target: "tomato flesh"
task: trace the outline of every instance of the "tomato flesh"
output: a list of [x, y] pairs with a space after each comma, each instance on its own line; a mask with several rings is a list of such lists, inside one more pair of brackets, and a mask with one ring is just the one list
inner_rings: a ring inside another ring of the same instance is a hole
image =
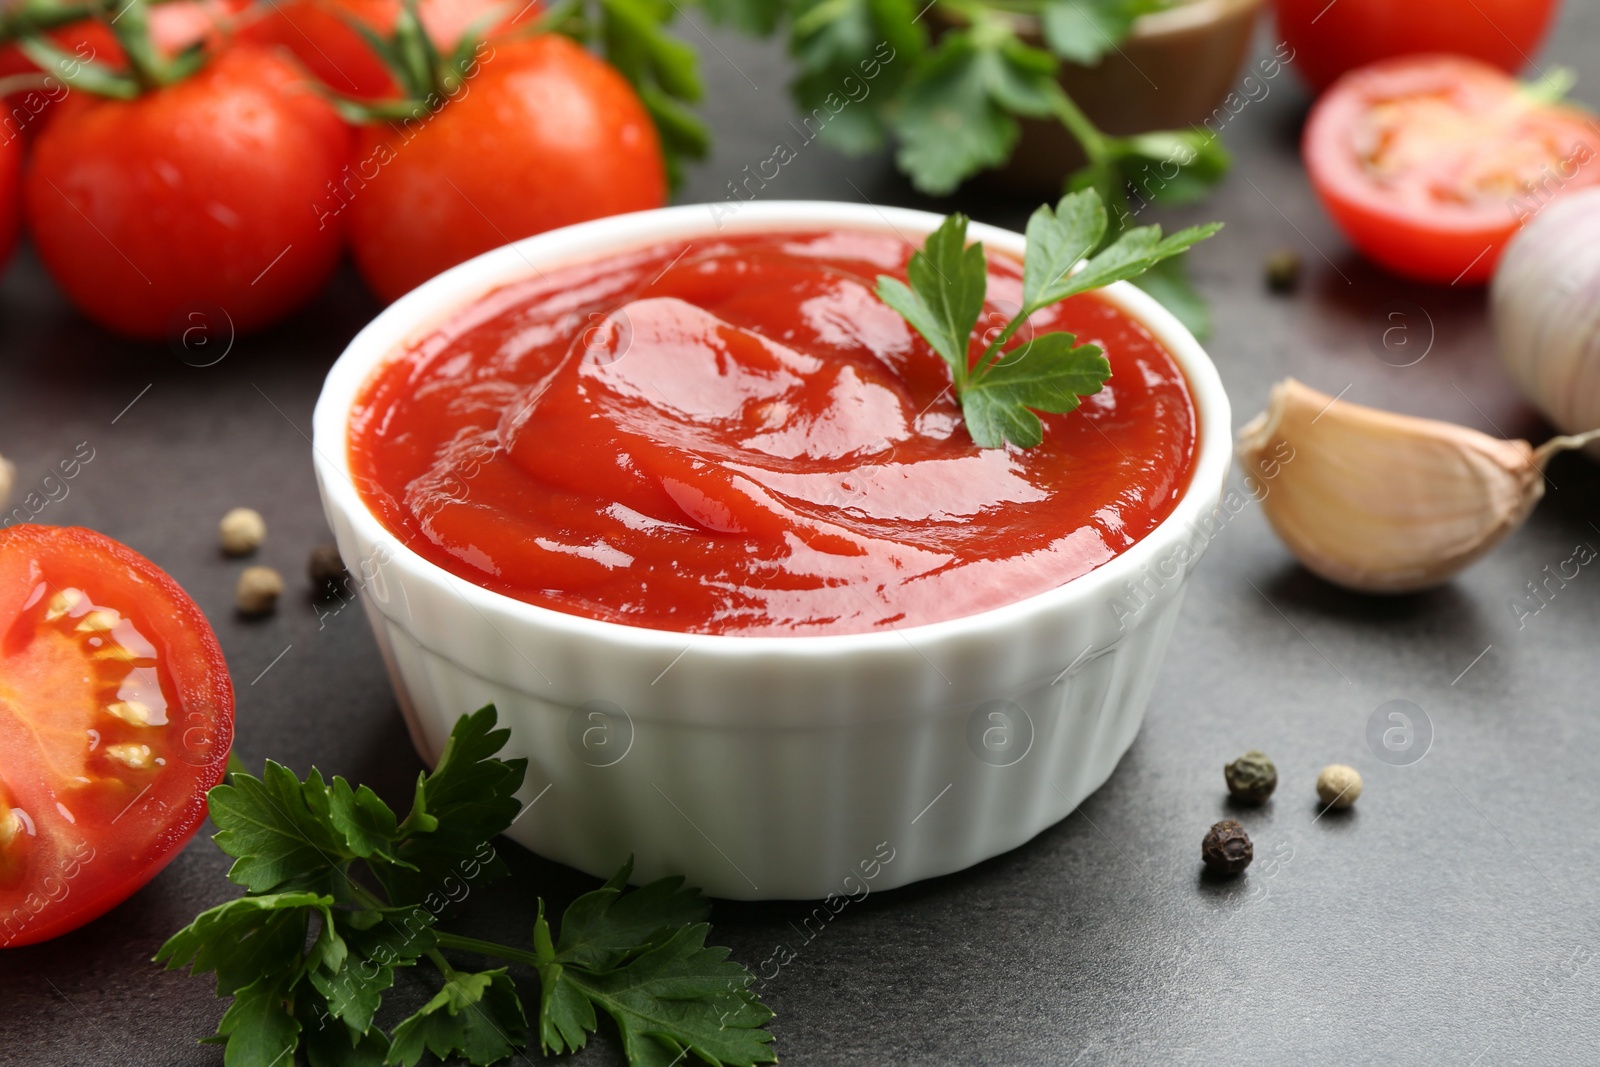
[[200, 611], [175, 583], [147, 560], [104, 536], [80, 529], [16, 526], [0, 532], [0, 948], [33, 943], [73, 929], [120, 902], [157, 873], [189, 839], [205, 816], [205, 792], [221, 780], [233, 734], [232, 686], [214, 636]]
[[1572, 106], [1543, 104], [1531, 98], [1506, 74], [1474, 61], [1450, 56], [1414, 56], [1377, 63], [1346, 75], [1316, 102], [1304, 132], [1303, 153], [1314, 189], [1343, 234], [1367, 257], [1398, 274], [1429, 282], [1480, 284], [1490, 279], [1505, 243], [1522, 223], [1556, 195], [1600, 182], [1600, 127], [1592, 116]]

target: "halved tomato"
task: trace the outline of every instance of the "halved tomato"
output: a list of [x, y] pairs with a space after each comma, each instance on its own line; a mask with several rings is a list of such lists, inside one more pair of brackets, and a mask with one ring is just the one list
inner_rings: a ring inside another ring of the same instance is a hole
[[1497, 68], [1460, 57], [1436, 55], [1389, 59], [1346, 74], [1317, 101], [1306, 126], [1301, 151], [1319, 199], [1347, 237], [1366, 257], [1398, 274], [1431, 282], [1481, 284], [1490, 279], [1503, 247], [1517, 228], [1550, 200], [1570, 190], [1600, 183], [1600, 126], [1593, 115], [1573, 105], [1547, 103]]
[[105, 536], [84, 529], [21, 525], [0, 531], [0, 948], [30, 944], [73, 930], [124, 900], [163, 868], [190, 839], [206, 816], [206, 792], [223, 778], [233, 733], [233, 689], [220, 648], [202, 612], [174, 581], [144, 557]]

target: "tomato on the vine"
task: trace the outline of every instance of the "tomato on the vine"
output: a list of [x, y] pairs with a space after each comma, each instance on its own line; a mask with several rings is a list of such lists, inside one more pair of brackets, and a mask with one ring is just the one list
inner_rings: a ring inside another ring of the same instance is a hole
[[1551, 199], [1571, 190], [1600, 183], [1600, 121], [1574, 105], [1546, 103], [1497, 68], [1455, 56], [1411, 56], [1380, 62], [1343, 76], [1315, 104], [1303, 134], [1303, 157], [1319, 199], [1349, 240], [1371, 260], [1401, 275], [1432, 282], [1479, 284], [1489, 280], [1505, 244], [1522, 223]]
[[[250, 0], [179, 0], [150, 7], [147, 15], [150, 38], [158, 53], [171, 57], [200, 42], [212, 47], [220, 46], [232, 24], [231, 18], [249, 6]], [[68, 56], [73, 64], [96, 62], [117, 70], [126, 66], [122, 51], [112, 30], [98, 19], [85, 19], [50, 32], [47, 37], [54, 46]], [[59, 71], [52, 71], [57, 81], [49, 88], [24, 89], [12, 95], [12, 120], [31, 128], [47, 113], [50, 106], [68, 91]], [[0, 78], [45, 72], [14, 43], [0, 45]]]
[[223, 778], [233, 733], [233, 688], [218, 643], [202, 612], [173, 580], [143, 556], [96, 532], [72, 528], [20, 525], [0, 530], [0, 948], [30, 944], [73, 930], [120, 903], [159, 872], [186, 844], [206, 816], [206, 792]]
[[[381, 37], [391, 34], [401, 9], [401, 0], [281, 0], [270, 5], [261, 18], [241, 30], [241, 38], [249, 42], [281, 46], [294, 54], [312, 74], [335, 92], [358, 99], [374, 100], [395, 95], [397, 85], [379, 57], [348, 20], [360, 21]], [[538, 12], [538, 3], [510, 8], [500, 0], [421, 0], [418, 14], [429, 37], [439, 49], [452, 49], [473, 25], [501, 10], [507, 14], [496, 26], [484, 28], [489, 33], [527, 24]]]
[[1528, 65], [1550, 26], [1558, 0], [1444, 0], [1274, 0], [1279, 33], [1294, 52], [1293, 66], [1312, 87], [1320, 90], [1347, 71], [1390, 57], [1423, 53], [1449, 53], [1471, 57], [1513, 73]]
[[547, 230], [608, 215], [659, 207], [667, 201], [667, 179], [656, 130], [646, 109], [627, 81], [613, 68], [564, 37], [546, 35], [482, 45], [477, 65], [456, 95], [431, 115], [404, 124], [364, 129], [351, 166], [359, 180], [330, 209], [349, 213], [352, 250], [361, 273], [377, 294], [391, 301], [439, 272], [494, 247]]
[[224, 51], [194, 76], [126, 102], [73, 92], [38, 138], [24, 177], [25, 220], [40, 256], [52, 275], [80, 310], [109, 328], [134, 337], [161, 339], [176, 319], [198, 308], [218, 307], [235, 330], [246, 330], [270, 324], [313, 295], [336, 265], [342, 246], [342, 219], [319, 209], [349, 159], [350, 131], [330, 105], [312, 90], [294, 61], [268, 51], [239, 45]]

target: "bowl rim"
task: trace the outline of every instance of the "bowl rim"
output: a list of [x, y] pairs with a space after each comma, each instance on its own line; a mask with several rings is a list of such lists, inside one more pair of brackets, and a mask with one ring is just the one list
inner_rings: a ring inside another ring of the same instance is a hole
[[1201, 28], [1213, 30], [1236, 19], [1255, 16], [1266, 0], [1189, 0], [1155, 12], [1138, 17], [1134, 22], [1129, 39], [1142, 43], [1158, 41], [1166, 37], [1186, 33]]
[[[1142, 45], [1163, 43], [1167, 38], [1185, 35], [1197, 30], [1217, 32], [1241, 19], [1253, 20], [1267, 0], [1179, 0], [1172, 6], [1136, 17], [1124, 44]], [[1043, 31], [1038, 16], [1014, 11], [1011, 15], [1013, 24], [1030, 43], [1043, 43]], [[952, 24], [960, 16], [944, 16], [936, 9], [932, 16], [934, 20]], [[1093, 64], [1085, 69], [1095, 69]]]
[[[1217, 369], [1198, 341], [1166, 308], [1130, 282], [1116, 282], [1098, 292], [1149, 330], [1173, 357], [1184, 374], [1197, 417], [1196, 454], [1189, 483], [1167, 517], [1132, 546], [1092, 570], [1051, 589], [982, 612], [920, 625], [846, 634], [749, 635], [692, 633], [600, 620], [522, 601], [450, 572], [417, 553], [369, 509], [356, 488], [348, 464], [349, 410], [370, 375], [451, 317], [502, 287], [527, 278], [531, 270], [584, 262], [670, 240], [754, 233], [845, 228], [923, 237], [945, 220], [943, 215], [913, 209], [828, 201], [736, 201], [722, 204], [688, 204], [604, 218], [546, 232], [491, 250], [435, 276], [386, 308], [351, 340], [328, 372], [313, 414], [312, 451], [325, 507], [346, 516], [361, 543], [383, 545], [390, 554], [384, 565], [400, 564], [423, 580], [449, 589], [478, 613], [642, 653], [734, 655], [802, 655], [832, 658], [928, 648], [973, 638], [1056, 612], [1123, 595], [1115, 592], [1180, 545], [1191, 545], [1191, 535], [1218, 506], [1232, 461], [1231, 407]], [[974, 221], [968, 238], [1021, 260], [1026, 245], [1024, 235]]]

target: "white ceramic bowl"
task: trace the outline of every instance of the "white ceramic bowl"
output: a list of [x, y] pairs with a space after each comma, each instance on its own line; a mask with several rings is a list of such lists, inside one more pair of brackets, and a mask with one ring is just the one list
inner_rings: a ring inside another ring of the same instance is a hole
[[[1121, 556], [1058, 588], [979, 615], [894, 631], [848, 636], [748, 637], [683, 634], [597, 621], [523, 603], [456, 577], [409, 550], [362, 504], [347, 466], [348, 412], [361, 386], [377, 367], [456, 310], [538, 268], [588, 260], [657, 242], [751, 232], [839, 227], [896, 232], [917, 242], [943, 220], [925, 212], [820, 201], [679, 207], [611, 218], [547, 233], [486, 253], [435, 278], [389, 307], [353, 340], [328, 376], [314, 416], [315, 466], [328, 519], [353, 573], [364, 572], [363, 599], [416, 747], [431, 764], [458, 716], [493, 701], [511, 732], [510, 752], [529, 758], [524, 811], [508, 833], [528, 848], [597, 876], [609, 876], [631, 852], [638, 881], [679, 873], [714, 895], [740, 899], [844, 897], [956, 871], [1015, 847], [1064, 817], [1108, 778], [1140, 726], [1187, 579], [1211, 533], [1231, 458], [1230, 407], [1215, 368], [1194, 338], [1152, 298], [1125, 282], [1105, 290], [1114, 303], [1146, 325], [1182, 365], [1199, 413], [1199, 447], [1191, 484], [1168, 519]], [[976, 224], [970, 234], [991, 249], [1022, 257], [1023, 236]]]

